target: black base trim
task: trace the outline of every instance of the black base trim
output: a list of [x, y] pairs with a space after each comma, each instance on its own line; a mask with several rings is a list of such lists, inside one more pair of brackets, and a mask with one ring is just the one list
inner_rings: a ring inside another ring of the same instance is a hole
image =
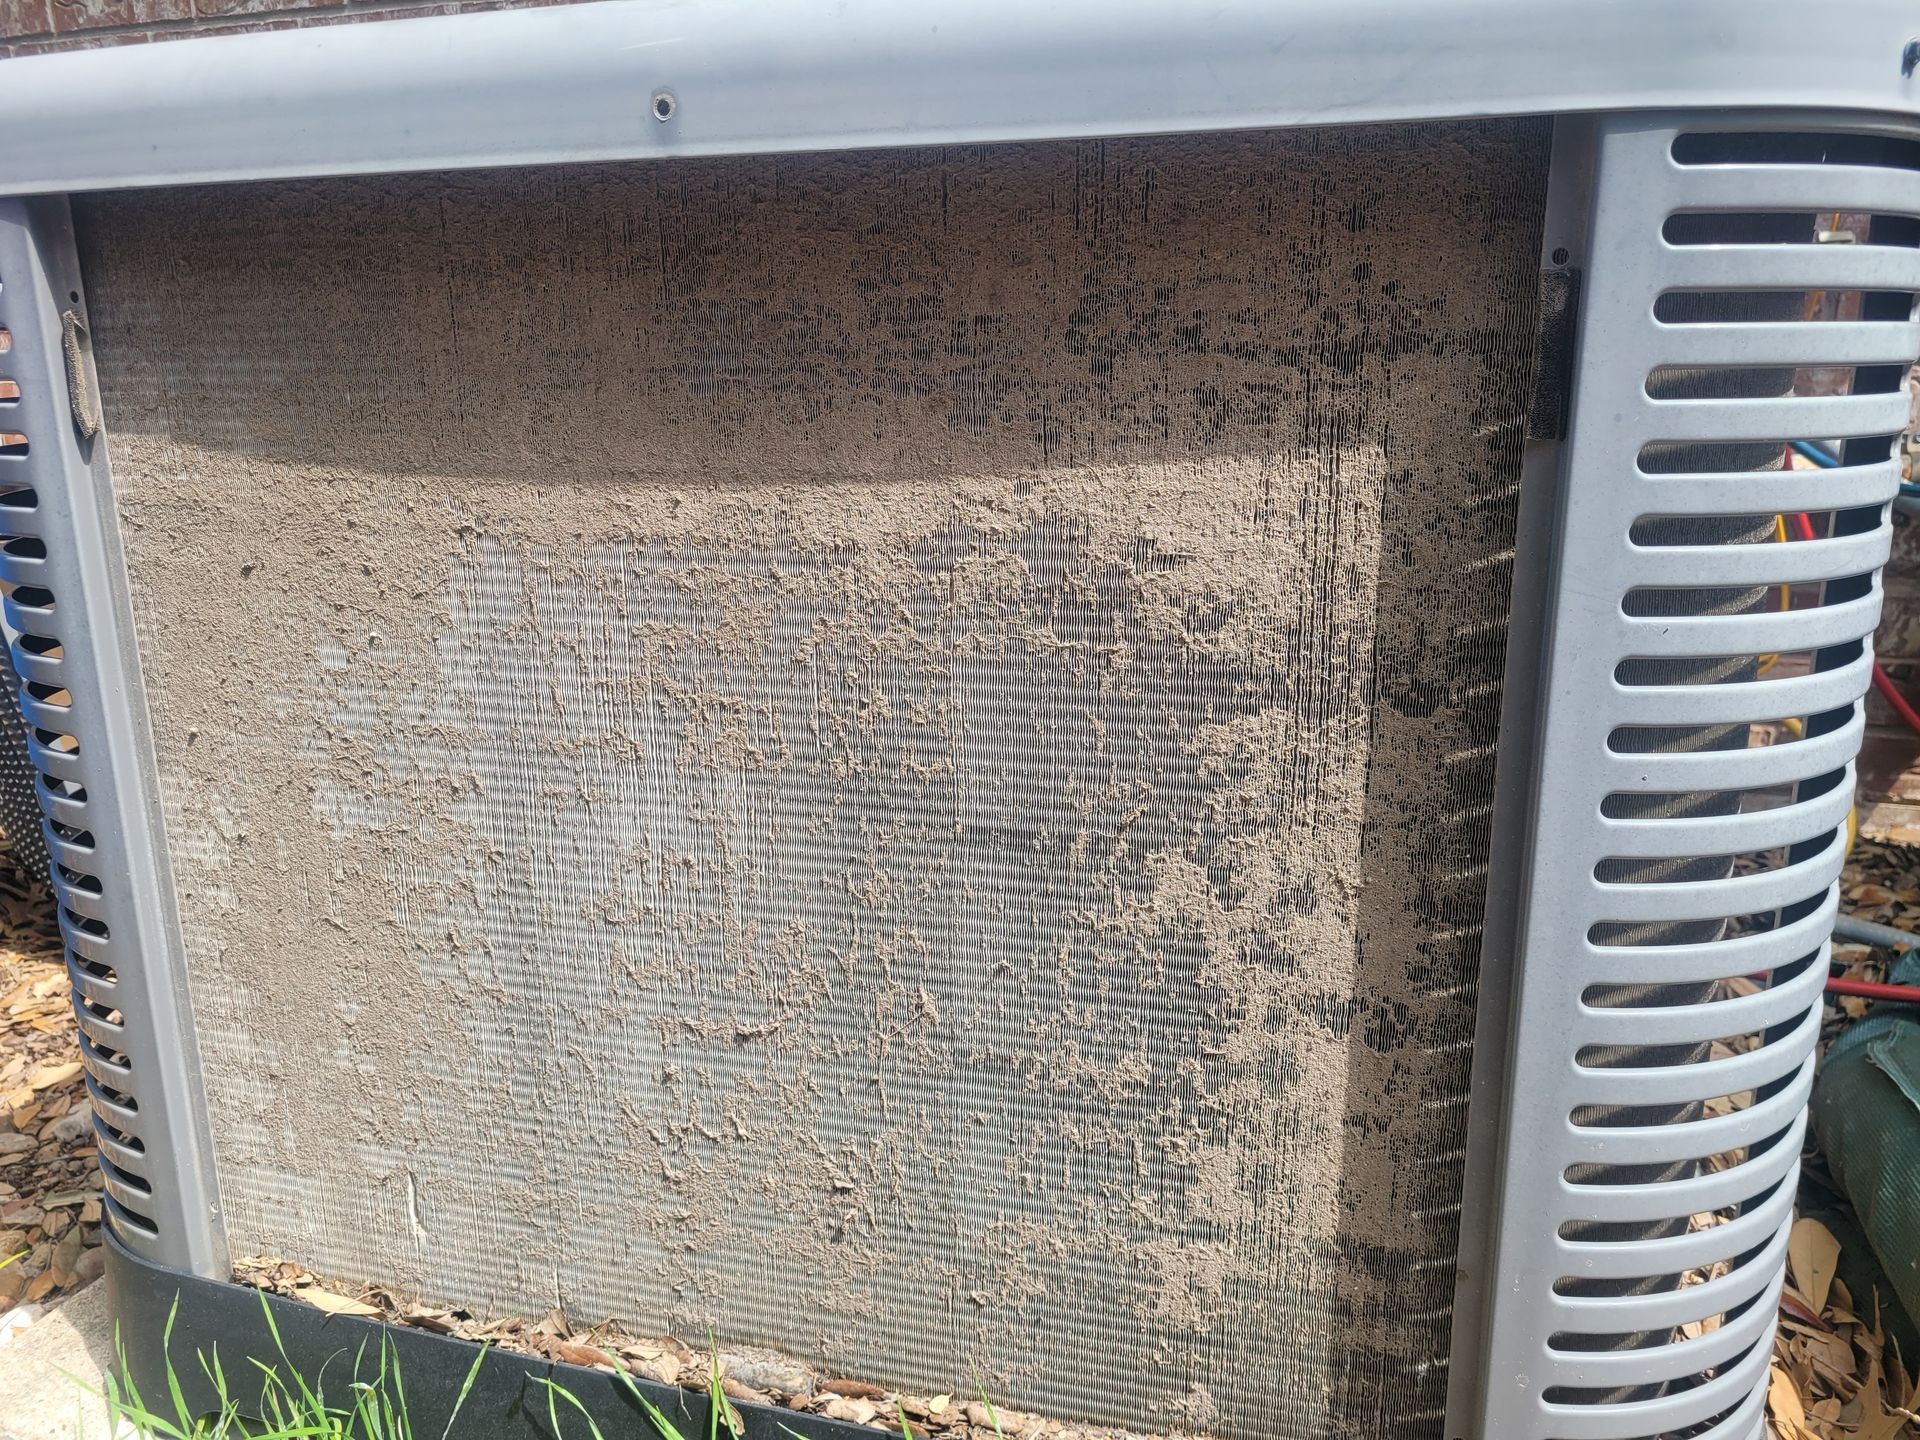
[[[261, 1312], [264, 1298], [290, 1361], [311, 1384], [324, 1368], [324, 1389], [335, 1404], [342, 1403], [356, 1353], [364, 1347], [363, 1375], [376, 1366], [383, 1336], [397, 1355], [415, 1435], [440, 1437], [473, 1360], [476, 1347], [468, 1342], [358, 1317], [329, 1315], [311, 1306], [227, 1281], [208, 1280], [157, 1266], [132, 1255], [109, 1236], [105, 1280], [129, 1375], [148, 1408], [170, 1416], [166, 1353], [191, 1409], [208, 1414], [216, 1409], [215, 1390], [198, 1357], [217, 1353], [232, 1396], [245, 1408], [258, 1404], [260, 1373], [250, 1361], [276, 1367], [291, 1381]], [[606, 1373], [496, 1349], [487, 1356], [452, 1433], [457, 1437], [554, 1440], [543, 1377], [562, 1385], [583, 1404], [609, 1440], [660, 1440], [654, 1428], [620, 1383]], [[774, 1407], [736, 1403], [745, 1440], [873, 1440], [876, 1430]], [[710, 1407], [705, 1396], [635, 1376], [635, 1385], [691, 1440], [706, 1440]], [[589, 1429], [580, 1413], [556, 1399], [563, 1437], [587, 1437]], [[171, 1343], [161, 1346], [171, 1316]]]

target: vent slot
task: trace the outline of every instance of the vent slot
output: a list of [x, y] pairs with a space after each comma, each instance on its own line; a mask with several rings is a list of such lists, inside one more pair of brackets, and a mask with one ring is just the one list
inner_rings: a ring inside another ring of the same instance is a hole
[[[1920, 140], [1882, 134], [1819, 131], [1731, 130], [1681, 133], [1673, 138], [1669, 153], [1679, 166], [1859, 166], [1920, 170]], [[1810, 194], [1808, 209], [1815, 214], [1824, 208], [1817, 195]]]
[[1831, 216], [1809, 211], [1691, 211], [1674, 213], [1663, 226], [1662, 238], [1674, 245], [1752, 244], [1757, 243], [1792, 244], [1844, 242], [1858, 244], [1911, 247], [1918, 242], [1898, 221], [1910, 218], [1887, 215], [1865, 215], [1860, 225], [1844, 231], [1825, 226]]

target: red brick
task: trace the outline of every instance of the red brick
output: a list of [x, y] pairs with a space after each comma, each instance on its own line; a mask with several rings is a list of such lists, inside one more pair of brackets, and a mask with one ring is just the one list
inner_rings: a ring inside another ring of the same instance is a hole
[[401, 0], [401, 3], [370, 10], [358, 10], [350, 12], [324, 11], [314, 12], [300, 17], [299, 24], [303, 27], [319, 25], [351, 24], [364, 20], [380, 21], [459, 13], [460, 6], [453, 0]]
[[277, 18], [262, 18], [240, 21], [197, 26], [192, 29], [178, 32], [180, 36], [190, 38], [197, 35], [225, 35], [262, 33], [296, 28], [300, 22], [293, 16], [285, 16]]
[[[62, 36], [47, 36], [21, 41], [12, 47], [16, 55], [106, 48], [123, 45], [144, 44], [155, 38], [153, 32], [143, 29], [75, 33]], [[184, 31], [174, 31], [170, 33], [188, 33]]]
[[573, 3], [577, 0], [386, 0], [375, 8], [347, 8], [349, 0], [0, 0], [0, 54], [27, 54], [176, 39], [209, 33], [230, 33], [460, 13], [472, 11]]
[[50, 0], [0, 0], [0, 35], [9, 39], [48, 34], [52, 31]]
[[248, 15], [266, 16], [302, 11], [322, 6], [340, 5], [345, 0], [194, 0], [198, 15], [205, 17]]
[[53, 31], [63, 34], [113, 27], [135, 27], [159, 22], [188, 20], [192, 18], [192, 0], [52, 0]]

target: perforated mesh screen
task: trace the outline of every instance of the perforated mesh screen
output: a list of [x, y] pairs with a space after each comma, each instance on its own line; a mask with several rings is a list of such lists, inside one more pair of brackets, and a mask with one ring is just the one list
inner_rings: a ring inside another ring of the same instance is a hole
[[720, 1335], [924, 1391], [963, 1385], [971, 1361], [1009, 1402], [1065, 1416], [1241, 1436], [1439, 1433], [1515, 491], [1531, 356], [1546, 128], [1529, 122], [136, 193], [87, 201], [78, 214], [231, 1245], [455, 1300]]

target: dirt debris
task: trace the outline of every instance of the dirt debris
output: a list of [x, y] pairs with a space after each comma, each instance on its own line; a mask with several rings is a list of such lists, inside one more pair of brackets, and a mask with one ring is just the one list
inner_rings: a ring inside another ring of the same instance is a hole
[[[716, 1363], [714, 1352], [669, 1336], [643, 1337], [630, 1334], [612, 1321], [582, 1326], [556, 1308], [542, 1318], [477, 1316], [462, 1308], [422, 1304], [384, 1285], [353, 1286], [328, 1280], [295, 1263], [270, 1257], [252, 1257], [236, 1262], [233, 1275], [239, 1282], [338, 1314], [357, 1315], [608, 1373], [624, 1369], [639, 1377], [701, 1393], [708, 1391]], [[732, 1402], [778, 1407], [870, 1427], [898, 1436], [903, 1415], [912, 1434], [953, 1440], [1069, 1440], [1198, 1440], [1185, 1431], [1156, 1432], [1153, 1436], [1108, 1427], [1076, 1425], [992, 1405], [951, 1392], [923, 1396], [856, 1379], [830, 1376], [771, 1350], [721, 1348], [717, 1360], [723, 1391]]]

